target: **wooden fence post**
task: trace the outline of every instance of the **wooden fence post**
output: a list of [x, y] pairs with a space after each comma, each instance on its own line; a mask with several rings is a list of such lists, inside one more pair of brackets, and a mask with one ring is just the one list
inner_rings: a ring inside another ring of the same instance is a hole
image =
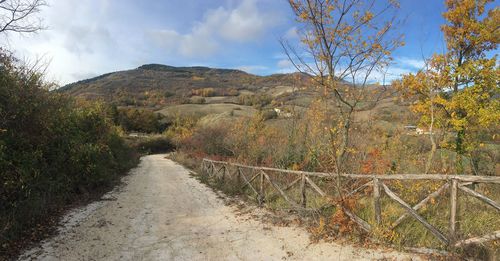
[[306, 180], [305, 178], [305, 174], [302, 174], [300, 187], [301, 195], [301, 206], [305, 208], [306, 208], [307, 201], [306, 194], [306, 188], [305, 184]]
[[373, 180], [373, 201], [375, 220], [377, 225], [380, 225], [381, 221], [381, 214], [380, 195], [380, 183], [379, 179], [375, 178]]
[[[489, 184], [500, 185], [500, 177], [486, 176], [459, 175], [417, 174], [370, 175], [348, 174], [337, 174], [337, 182], [341, 182], [340, 178], [360, 179], [362, 180], [371, 179], [370, 181], [347, 194], [347, 198], [373, 184], [373, 194], [374, 218], [377, 225], [382, 224], [380, 190], [384, 190], [388, 198], [393, 200], [403, 207], [407, 213], [402, 215], [392, 224], [393, 228], [400, 224], [407, 217], [412, 217], [420, 223], [442, 242], [450, 247], [460, 247], [470, 244], [475, 244], [500, 239], [500, 229], [481, 236], [460, 240], [460, 224], [457, 219], [460, 219], [457, 212], [460, 208], [458, 198], [458, 190], [475, 197], [492, 207], [497, 211], [500, 211], [500, 204], [476, 191], [467, 187], [468, 184], [476, 182]], [[207, 181], [225, 180], [229, 174], [231, 183], [235, 177], [238, 183], [245, 183], [239, 188], [244, 192], [247, 185], [251, 191], [252, 195], [257, 195], [257, 200], [260, 206], [264, 204], [266, 199], [269, 203], [273, 198], [281, 195], [294, 209], [306, 209], [307, 203], [306, 186], [323, 197], [327, 196], [311, 179], [311, 177], [334, 179], [331, 173], [286, 170], [273, 168], [250, 166], [207, 159], [204, 159], [201, 165], [201, 172], [207, 177]], [[432, 180], [438, 182], [446, 182], [440, 188], [428, 195], [413, 207], [407, 203], [383, 183], [387, 180]], [[432, 225], [423, 217], [417, 211], [430, 201], [446, 191], [450, 186], [449, 231], [448, 236]], [[275, 173], [284, 173], [296, 175], [293, 181], [283, 189], [273, 182], [265, 171]], [[283, 193], [295, 186], [300, 181], [300, 205]], [[372, 226], [345, 208], [345, 213], [364, 230], [369, 232]], [[249, 181], [244, 174], [244, 169], [252, 172]], [[269, 192], [266, 197], [264, 179], [267, 179]], [[327, 204], [319, 208], [329, 207], [333, 204]], [[234, 178], [231, 168], [235, 166]], [[271, 192], [273, 187], [278, 193]], [[254, 183], [261, 183], [259, 187]], [[256, 180], [260, 177], [260, 181]]]
[[260, 174], [260, 180], [259, 197], [259, 205], [262, 205], [264, 197], [264, 173], [261, 169]]
[[212, 161], [211, 167], [211, 171], [209, 177], [212, 177], [213, 179], [213, 175], [214, 177], [216, 173], [214, 172], [216, 171], [214, 163]]
[[457, 198], [458, 182], [455, 178], [451, 180], [450, 193], [450, 225], [449, 229], [450, 237], [450, 242], [452, 243], [456, 238], [456, 223], [457, 203]]
[[236, 184], [238, 188], [240, 188], [241, 191], [241, 169], [238, 167], [236, 167], [236, 172], [235, 170], [236, 178]]

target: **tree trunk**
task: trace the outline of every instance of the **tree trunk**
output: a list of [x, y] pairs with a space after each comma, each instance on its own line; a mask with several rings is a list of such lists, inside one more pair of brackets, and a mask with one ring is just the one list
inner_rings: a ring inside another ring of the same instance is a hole
[[466, 130], [462, 129], [457, 132], [456, 143], [456, 147], [455, 149], [457, 160], [456, 166], [457, 174], [463, 174], [464, 172], [463, 156], [464, 154], [463, 142], [464, 142], [465, 131]]

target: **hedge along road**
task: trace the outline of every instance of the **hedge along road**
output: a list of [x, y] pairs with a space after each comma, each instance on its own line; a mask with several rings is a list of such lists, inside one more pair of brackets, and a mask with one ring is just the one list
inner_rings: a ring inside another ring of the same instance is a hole
[[142, 158], [140, 165], [124, 178], [124, 185], [105, 195], [102, 200], [72, 211], [65, 216], [60, 225], [58, 235], [45, 241], [41, 245], [26, 251], [20, 256], [21, 260], [255, 260], [375, 260], [379, 259], [400, 260], [420, 260], [419, 256], [394, 251], [365, 249], [349, 245], [342, 245], [334, 243], [311, 243], [307, 230], [299, 227], [278, 227], [259, 221], [255, 213], [264, 211], [258, 209], [245, 213], [239, 213], [236, 207], [227, 205], [210, 189], [191, 176], [188, 170], [161, 155], [150, 155]]

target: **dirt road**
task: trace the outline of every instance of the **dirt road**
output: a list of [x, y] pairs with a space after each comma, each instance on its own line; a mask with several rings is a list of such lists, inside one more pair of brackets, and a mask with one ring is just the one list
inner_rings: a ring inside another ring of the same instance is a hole
[[330, 243], [321, 243], [313, 244], [309, 241], [308, 234], [302, 227], [275, 227], [260, 221], [249, 214], [236, 215], [237, 209], [226, 205], [213, 191], [190, 176], [186, 169], [161, 155], [144, 156], [139, 166], [124, 178], [124, 186], [104, 196], [103, 200], [72, 211], [65, 216], [57, 236], [46, 241], [40, 246], [27, 251], [19, 259], [24, 260], [208, 260], [396, 260], [419, 260], [417, 256], [397, 252], [377, 251]]

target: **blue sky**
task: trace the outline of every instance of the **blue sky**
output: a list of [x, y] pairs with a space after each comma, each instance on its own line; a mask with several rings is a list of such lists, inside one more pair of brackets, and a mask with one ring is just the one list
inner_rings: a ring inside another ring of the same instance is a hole
[[[223, 68], [238, 68], [254, 74], [265, 75], [293, 70], [285, 58], [278, 41], [280, 37], [287, 37], [294, 41], [294, 29], [296, 25], [286, 0], [138, 0], [48, 0], [50, 5], [43, 10], [41, 14], [48, 29], [33, 35], [9, 35], [8, 43], [18, 56], [29, 61], [40, 57], [50, 62], [48, 69], [49, 79], [64, 84], [113, 71], [131, 69], [147, 63], [158, 63], [176, 66], [189, 66], [198, 65]], [[400, 17], [406, 21], [400, 28], [405, 35], [406, 45], [394, 53], [394, 63], [389, 70], [390, 78], [397, 78], [400, 74], [416, 70], [423, 65], [422, 54], [426, 56], [442, 50], [444, 45], [439, 27], [443, 22], [441, 14], [444, 10], [444, 0], [401, 0]]]

